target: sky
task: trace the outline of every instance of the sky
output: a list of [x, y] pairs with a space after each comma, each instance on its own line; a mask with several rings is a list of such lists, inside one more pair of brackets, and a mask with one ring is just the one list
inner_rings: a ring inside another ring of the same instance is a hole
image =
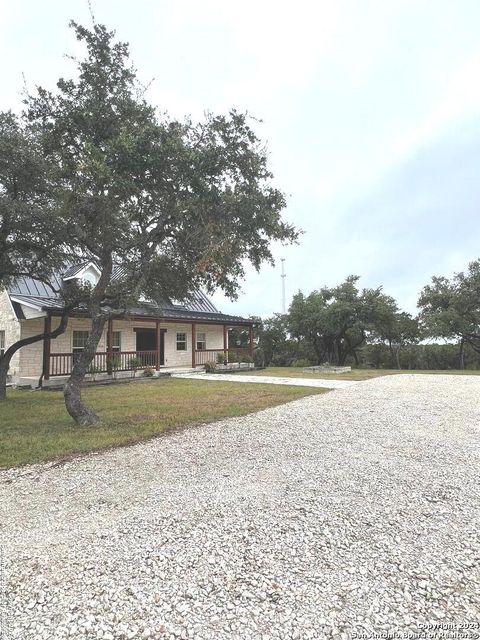
[[[244, 0], [235, 3], [224, 0], [91, 0], [95, 19], [116, 31], [120, 40], [130, 42], [132, 59], [143, 83], [149, 84], [148, 100], [173, 116], [201, 119], [205, 110], [224, 114], [231, 108], [248, 112], [262, 121], [255, 124], [256, 133], [267, 143], [275, 184], [288, 195], [284, 218], [304, 231], [297, 246], [273, 246], [276, 267], [266, 266], [258, 273], [249, 267], [237, 300], [233, 302], [216, 293], [213, 300], [226, 313], [269, 316], [282, 310], [280, 258], [285, 258], [287, 306], [293, 294], [335, 285], [351, 274], [360, 275], [362, 287], [382, 287], [406, 310], [414, 314], [419, 291], [435, 275], [452, 275], [480, 256], [480, 179], [480, 3], [476, 0], [311, 0]], [[53, 88], [58, 77], [72, 74], [74, 65], [63, 55], [80, 51], [67, 22], [71, 19], [91, 25], [87, 0], [0, 0], [0, 58], [3, 64], [0, 109], [20, 110], [22, 86]]]

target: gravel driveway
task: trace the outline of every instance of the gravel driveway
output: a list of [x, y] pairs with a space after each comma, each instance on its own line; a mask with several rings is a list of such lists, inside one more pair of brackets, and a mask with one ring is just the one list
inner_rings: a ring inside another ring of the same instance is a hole
[[71, 638], [134, 639], [156, 638], [209, 639], [282, 639], [371, 637], [372, 631], [405, 631], [439, 624], [469, 635], [434, 635], [430, 637], [474, 637], [479, 632], [480, 608], [479, 471], [480, 377], [403, 375], [379, 378], [327, 394], [310, 397], [244, 417], [177, 432], [148, 443], [81, 458], [57, 466], [39, 465], [0, 473], [1, 532], [7, 569], [9, 638], [28, 640]]

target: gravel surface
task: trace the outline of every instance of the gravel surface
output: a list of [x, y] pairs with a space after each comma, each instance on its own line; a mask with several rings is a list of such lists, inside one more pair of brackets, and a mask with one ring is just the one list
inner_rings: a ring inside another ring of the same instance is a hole
[[32, 640], [71, 638], [114, 640], [159, 638], [248, 640], [371, 637], [373, 632], [402, 632], [440, 625], [469, 635], [437, 635], [431, 637], [474, 637], [479, 632], [480, 608], [479, 472], [480, 376], [401, 375], [379, 378], [327, 394], [313, 396], [247, 416], [181, 431], [143, 444], [75, 459], [61, 465], [37, 465], [0, 473], [1, 531], [7, 576], [9, 638]]
[[203, 380], [218, 382], [222, 381], [246, 383], [276, 384], [294, 386], [320, 387], [331, 389], [338, 389], [345, 388], [359, 383], [357, 381], [345, 380], [339, 380], [312, 378], [302, 378], [271, 376], [262, 376], [238, 374], [217, 374], [195, 373], [189, 373], [185, 374], [175, 374], [171, 377], [178, 378], [183, 378]]

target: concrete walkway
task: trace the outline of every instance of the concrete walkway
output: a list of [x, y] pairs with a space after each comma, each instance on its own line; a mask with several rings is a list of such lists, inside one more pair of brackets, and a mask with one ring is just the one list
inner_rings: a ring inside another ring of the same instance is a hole
[[322, 379], [267, 376], [246, 375], [234, 374], [217, 374], [195, 373], [187, 373], [185, 374], [175, 374], [171, 377], [178, 378], [184, 378], [204, 380], [220, 382], [221, 381], [252, 383], [271, 384], [313, 387], [319, 387], [333, 389], [339, 389], [349, 387], [358, 384], [359, 381]]

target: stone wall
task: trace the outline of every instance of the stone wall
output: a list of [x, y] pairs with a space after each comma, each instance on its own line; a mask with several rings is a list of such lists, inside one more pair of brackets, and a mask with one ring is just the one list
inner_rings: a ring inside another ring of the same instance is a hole
[[[43, 358], [43, 339], [30, 345], [23, 347], [20, 351], [19, 365], [20, 373], [20, 377], [34, 377], [39, 378], [42, 372]], [[44, 333], [44, 317], [38, 318], [21, 321], [21, 337], [24, 338]]]
[[[0, 291], [0, 330], [5, 331], [5, 347], [7, 348], [20, 339], [20, 323], [16, 317], [6, 291]], [[9, 374], [14, 379], [18, 376], [19, 368], [19, 351], [13, 356], [10, 366]]]
[[[192, 361], [192, 330], [190, 324], [174, 323], [161, 323], [160, 328], [166, 330], [165, 337], [165, 367], [191, 367]], [[21, 350], [20, 367], [22, 377], [37, 377], [41, 375], [43, 359], [43, 342], [39, 342]], [[136, 337], [135, 328], [156, 328], [155, 322], [140, 322], [133, 320], [113, 320], [113, 331], [121, 331], [121, 351], [136, 351]], [[88, 331], [92, 325], [89, 319], [72, 318], [69, 322], [66, 332], [51, 341], [51, 353], [71, 353], [73, 345], [73, 331], [79, 330]], [[206, 349], [223, 349], [223, 325], [204, 325], [198, 324], [195, 330], [206, 334]], [[43, 318], [22, 321], [22, 337], [36, 334], [43, 331]], [[176, 347], [176, 332], [186, 333], [187, 351], [178, 351]], [[107, 344], [106, 327], [98, 347], [98, 351], [106, 351]], [[52, 329], [58, 326], [59, 320], [53, 317], [52, 322]]]

